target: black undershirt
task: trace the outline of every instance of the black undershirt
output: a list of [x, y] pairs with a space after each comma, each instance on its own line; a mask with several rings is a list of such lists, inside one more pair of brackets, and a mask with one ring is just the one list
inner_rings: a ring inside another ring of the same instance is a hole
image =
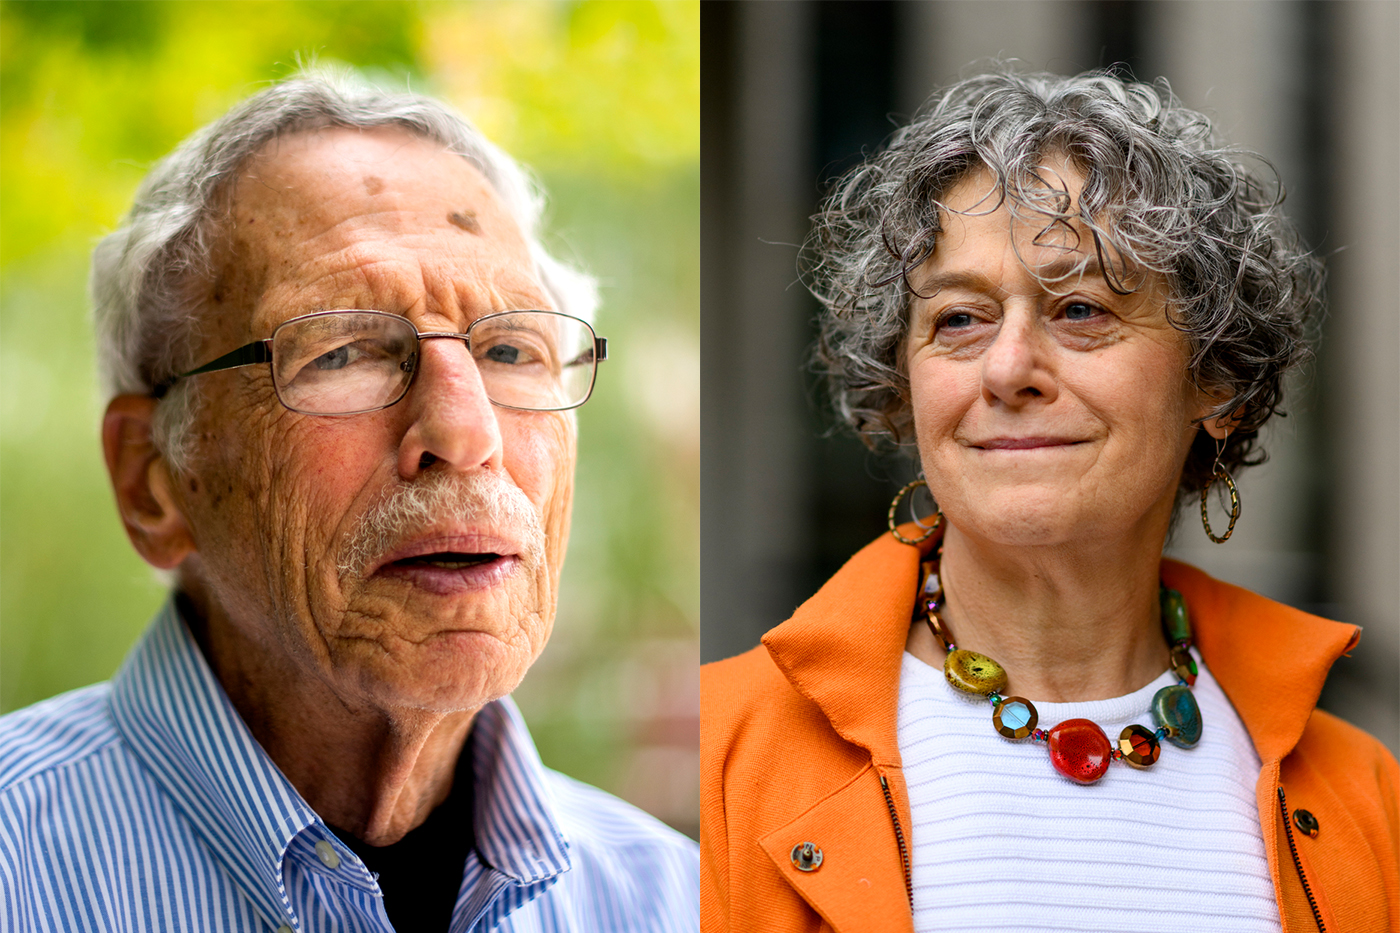
[[462, 881], [466, 856], [474, 848], [473, 803], [474, 797], [469, 738], [459, 758], [449, 798], [432, 811], [425, 822], [391, 845], [380, 847], [370, 846], [347, 831], [331, 826], [331, 830], [362, 860], [370, 871], [377, 874], [389, 920], [396, 930], [429, 933], [433, 931], [448, 931]]

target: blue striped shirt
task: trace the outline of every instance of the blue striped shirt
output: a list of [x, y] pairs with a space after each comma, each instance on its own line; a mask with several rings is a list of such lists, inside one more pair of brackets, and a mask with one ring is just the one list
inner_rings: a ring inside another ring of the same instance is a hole
[[[391, 931], [379, 886], [358, 857], [340, 842], [268, 757], [232, 706], [172, 604], [168, 602], [112, 681], [62, 695], [0, 718], [0, 932], [17, 933], [48, 931], [309, 931]], [[626, 803], [543, 767], [517, 709], [507, 698], [482, 708], [471, 731], [470, 752], [475, 781], [475, 849], [468, 855], [451, 925], [453, 931], [693, 931], [698, 929], [698, 852], [694, 843]]]

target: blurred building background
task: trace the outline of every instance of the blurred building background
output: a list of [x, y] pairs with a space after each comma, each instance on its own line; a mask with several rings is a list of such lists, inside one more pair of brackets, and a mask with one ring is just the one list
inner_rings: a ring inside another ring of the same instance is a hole
[[0, 713], [110, 676], [165, 595], [124, 537], [108, 487], [97, 436], [101, 411], [85, 291], [89, 253], [97, 238], [116, 226], [145, 170], [189, 133], [308, 59], [353, 65], [382, 87], [420, 90], [446, 98], [539, 175], [551, 196], [552, 246], [600, 277], [603, 300], [597, 326], [614, 348], [591, 402], [580, 410], [580, 452], [571, 540], [553, 639], [517, 695], [546, 763], [625, 797], [693, 835], [698, 824], [699, 486], [699, 3], [560, 2], [6, 2], [0, 3]]
[[1265, 436], [1272, 459], [1240, 477], [1243, 513], [1234, 538], [1217, 547], [1188, 515], [1168, 546], [1170, 552], [1220, 577], [1304, 609], [1365, 626], [1360, 649], [1336, 665], [1322, 704], [1400, 749], [1400, 260], [1400, 4], [1392, 2], [1002, 0], [998, 2], [705, 3], [702, 15], [702, 455], [703, 657], [709, 661], [748, 650], [768, 628], [782, 621], [857, 549], [884, 530], [887, 503], [915, 469], [908, 460], [875, 457], [848, 435], [829, 436], [830, 423], [804, 365], [816, 306], [796, 279], [796, 253], [826, 185], [905, 121], [931, 90], [977, 70], [975, 60], [1018, 58], [1027, 68], [1067, 74], [1122, 62], [1141, 80], [1166, 76], [1186, 105], [1210, 114], [1231, 142], [1263, 153], [1277, 167], [1287, 191], [1286, 207], [1310, 245], [1328, 257], [1330, 302], [1316, 363], [1292, 382], [1288, 419], [1275, 420]]

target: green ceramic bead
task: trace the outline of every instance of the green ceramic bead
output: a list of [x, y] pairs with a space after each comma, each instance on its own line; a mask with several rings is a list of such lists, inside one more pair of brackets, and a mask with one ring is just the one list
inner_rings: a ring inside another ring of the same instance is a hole
[[979, 695], [985, 695], [995, 692], [1000, 693], [1007, 685], [1007, 675], [1003, 668], [994, 660], [978, 653], [966, 650], [955, 650], [946, 657], [944, 668], [945, 677], [952, 686], [964, 692]]
[[1158, 726], [1167, 728], [1167, 740], [1180, 747], [1187, 748], [1195, 745], [1201, 738], [1203, 726], [1200, 710], [1189, 688], [1181, 683], [1162, 688], [1154, 696], [1151, 707], [1152, 716]]
[[1180, 592], [1163, 586], [1160, 590], [1160, 600], [1163, 629], [1170, 644], [1175, 644], [1184, 641], [1190, 641], [1192, 636], [1191, 626], [1185, 601]]

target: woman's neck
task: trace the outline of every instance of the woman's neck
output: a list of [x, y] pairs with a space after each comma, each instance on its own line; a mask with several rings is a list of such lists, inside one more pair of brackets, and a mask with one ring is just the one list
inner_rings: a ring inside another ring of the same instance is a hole
[[[1127, 694], [1151, 682], [1168, 667], [1169, 653], [1160, 625], [1159, 566], [1162, 541], [1144, 542], [1142, 538], [1074, 547], [1009, 548], [972, 539], [950, 526], [945, 535], [940, 572], [946, 598], [942, 616], [957, 647], [990, 656], [1007, 669], [1009, 693], [1040, 701], [1061, 702], [1104, 699]], [[945, 653], [922, 621], [911, 628], [908, 650], [925, 662], [941, 667]]]

